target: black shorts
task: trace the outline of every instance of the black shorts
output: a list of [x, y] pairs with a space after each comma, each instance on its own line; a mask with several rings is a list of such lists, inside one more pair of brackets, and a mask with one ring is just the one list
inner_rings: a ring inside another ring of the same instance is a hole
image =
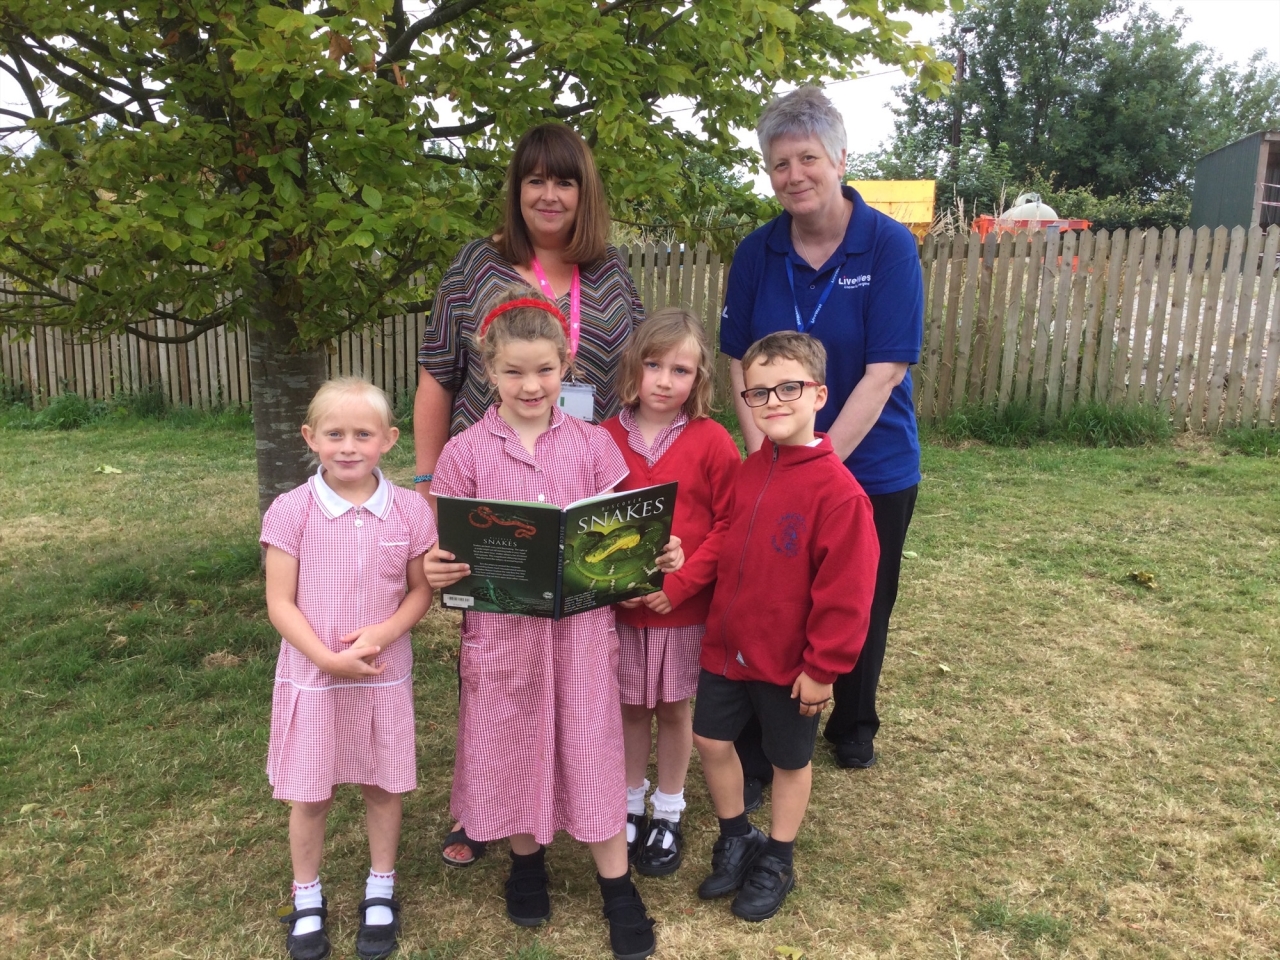
[[700, 673], [696, 695], [693, 732], [702, 738], [734, 742], [753, 715], [761, 721], [763, 753], [774, 767], [784, 770], [799, 770], [811, 762], [821, 715], [801, 716], [799, 700], [791, 698], [791, 688], [758, 681], [739, 681], [726, 678], [703, 669]]

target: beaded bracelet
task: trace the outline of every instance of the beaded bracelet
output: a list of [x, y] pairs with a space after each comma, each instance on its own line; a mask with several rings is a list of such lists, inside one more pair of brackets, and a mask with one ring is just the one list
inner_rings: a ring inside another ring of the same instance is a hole
[[419, 483], [429, 482], [433, 481], [434, 473], [428, 473], [426, 474], [418, 474], [413, 477], [413, 482], [415, 485]]

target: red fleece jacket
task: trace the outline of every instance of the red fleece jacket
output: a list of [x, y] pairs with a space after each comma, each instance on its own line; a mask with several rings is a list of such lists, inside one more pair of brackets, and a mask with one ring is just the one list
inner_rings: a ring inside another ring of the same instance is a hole
[[854, 668], [866, 636], [880, 550], [869, 498], [837, 456], [825, 434], [818, 446], [776, 446], [766, 438], [761, 449], [742, 464], [735, 486], [728, 530], [719, 543], [718, 577], [699, 660], [704, 669], [736, 680], [754, 680], [790, 687], [802, 671], [818, 683], [829, 683]]
[[717, 565], [714, 541], [704, 546], [704, 541], [717, 539], [727, 527], [733, 481], [742, 461], [738, 448], [725, 428], [712, 419], [702, 418], [689, 421], [669, 448], [652, 467], [629, 446], [627, 431], [616, 416], [601, 425], [613, 436], [630, 472], [617, 488], [620, 492], [673, 481], [679, 481], [672, 532], [680, 538], [686, 560], [680, 571], [665, 575], [663, 589], [674, 608], [670, 614], [660, 615], [643, 606], [635, 609], [615, 608], [617, 621], [637, 628], [705, 625], [710, 606]]

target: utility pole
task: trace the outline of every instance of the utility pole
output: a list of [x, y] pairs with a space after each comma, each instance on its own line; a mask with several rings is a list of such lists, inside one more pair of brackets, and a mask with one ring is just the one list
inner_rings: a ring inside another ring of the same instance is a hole
[[964, 44], [966, 36], [974, 31], [973, 26], [962, 26], [959, 30], [959, 39], [953, 88], [953, 114], [951, 132], [951, 150], [950, 165], [953, 175], [957, 168], [961, 145], [962, 99], [962, 86], [965, 79], [967, 55]]

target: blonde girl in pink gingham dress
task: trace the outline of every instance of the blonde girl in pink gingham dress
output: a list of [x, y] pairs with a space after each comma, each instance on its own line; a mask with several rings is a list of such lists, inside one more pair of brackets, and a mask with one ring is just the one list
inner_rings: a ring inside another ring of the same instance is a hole
[[307, 483], [277, 498], [264, 516], [260, 543], [266, 548], [266, 591], [269, 617], [282, 636], [274, 689], [267, 769], [275, 798], [291, 801], [290, 840], [294, 877], [294, 911], [280, 919], [287, 924], [286, 947], [293, 960], [321, 960], [331, 950], [324, 924], [328, 914], [318, 875], [328, 812], [336, 784], [359, 784], [365, 801], [372, 865], [361, 909], [355, 952], [365, 960], [387, 957], [397, 946], [399, 902], [394, 899], [394, 864], [399, 839], [402, 793], [416, 788], [416, 773], [410, 629], [428, 610], [432, 595], [420, 558], [437, 539], [433, 513], [418, 494], [390, 484], [376, 468], [398, 437], [387, 395], [364, 380], [345, 378], [325, 383], [311, 403], [302, 433], [321, 465]]
[[[590, 846], [596, 865], [615, 957], [649, 957], [655, 946], [652, 923], [630, 879], [625, 838], [625, 774], [617, 674], [618, 644], [611, 610], [605, 607], [555, 621], [521, 615], [466, 612], [462, 628], [458, 738], [451, 808], [471, 838], [483, 842], [510, 837], [513, 866], [506, 887], [507, 914], [517, 925], [536, 926], [551, 916], [544, 848], [561, 829]], [[569, 371], [569, 325], [554, 304], [517, 289], [491, 310], [480, 327], [478, 347], [500, 400], [481, 420], [447, 443], [435, 468], [432, 492], [437, 495], [567, 504], [609, 491], [627, 474], [621, 453], [605, 431], [563, 413], [557, 406], [562, 377]], [[424, 558], [431, 586], [448, 587], [470, 571], [436, 546]], [[676, 570], [684, 558], [675, 537], [658, 560], [663, 569]]]

